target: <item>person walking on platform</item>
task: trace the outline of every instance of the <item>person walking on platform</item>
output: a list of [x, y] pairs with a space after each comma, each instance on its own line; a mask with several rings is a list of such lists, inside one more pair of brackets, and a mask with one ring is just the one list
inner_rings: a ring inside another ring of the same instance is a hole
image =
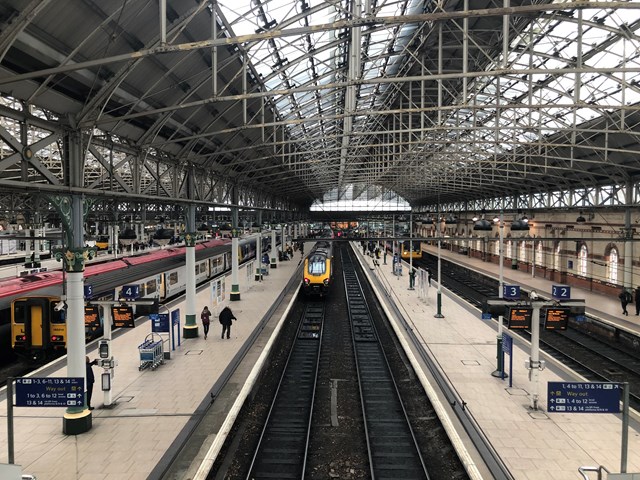
[[219, 315], [219, 320], [222, 326], [222, 331], [221, 338], [224, 339], [226, 331], [226, 338], [229, 339], [230, 337], [230, 331], [232, 323], [232, 320], [238, 320], [233, 314], [230, 308], [227, 306], [222, 309]]
[[93, 410], [95, 408], [91, 406], [91, 402], [93, 387], [95, 380], [94, 374], [92, 370], [92, 365], [97, 365], [98, 361], [96, 358], [92, 362], [87, 355], [86, 358], [86, 403], [89, 410]]
[[211, 313], [208, 308], [206, 305], [201, 313], [201, 320], [203, 325], [204, 337], [206, 341], [208, 333], [209, 330]]
[[640, 286], [637, 286], [635, 290], [635, 302], [636, 316], [640, 316]]
[[631, 302], [632, 298], [630, 293], [627, 290], [623, 288], [619, 296], [621, 303], [622, 308], [623, 310], [622, 314], [628, 316], [627, 305]]

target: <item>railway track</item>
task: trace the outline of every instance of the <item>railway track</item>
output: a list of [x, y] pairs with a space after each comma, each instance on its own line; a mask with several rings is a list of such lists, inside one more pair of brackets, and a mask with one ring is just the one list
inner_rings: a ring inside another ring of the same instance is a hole
[[322, 326], [324, 318], [324, 302], [309, 302], [305, 308], [296, 339], [292, 347], [257, 448], [249, 470], [248, 479], [300, 479], [304, 478], [310, 430], [322, 336]]
[[364, 294], [349, 253], [342, 255], [342, 263], [347, 299], [349, 318], [352, 328], [352, 335], [360, 390], [370, 466], [371, 478], [376, 479], [390, 478], [397, 479], [426, 479], [430, 478], [394, 379], [378, 337]]

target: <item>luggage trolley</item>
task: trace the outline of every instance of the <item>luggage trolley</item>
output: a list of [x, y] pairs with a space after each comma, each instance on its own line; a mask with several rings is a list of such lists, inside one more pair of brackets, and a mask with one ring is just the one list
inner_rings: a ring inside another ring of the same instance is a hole
[[154, 371], [159, 365], [164, 363], [163, 345], [162, 338], [156, 341], [155, 337], [160, 337], [156, 334], [152, 333], [147, 335], [143, 343], [138, 346], [140, 357], [140, 362], [139, 371], [150, 367]]

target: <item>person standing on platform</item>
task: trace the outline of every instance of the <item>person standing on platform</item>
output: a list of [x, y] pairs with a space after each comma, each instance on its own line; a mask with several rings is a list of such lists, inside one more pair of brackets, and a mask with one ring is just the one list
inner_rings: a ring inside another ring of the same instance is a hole
[[208, 308], [206, 305], [201, 313], [201, 320], [203, 325], [204, 337], [206, 341], [208, 333], [209, 330], [211, 313]]
[[635, 302], [636, 316], [639, 316], [640, 314], [640, 286], [637, 286], [635, 290]]
[[623, 310], [622, 314], [628, 316], [627, 306], [631, 301], [632, 300], [631, 295], [624, 287], [619, 295], [619, 298], [621, 302], [621, 305]]
[[94, 374], [92, 370], [92, 365], [97, 365], [98, 361], [96, 358], [92, 362], [87, 355], [86, 358], [86, 403], [89, 410], [93, 410], [95, 408], [91, 406], [91, 402], [93, 387], [95, 380]]
[[432, 274], [430, 269], [427, 270], [428, 280], [428, 285], [431, 286]]
[[230, 331], [232, 323], [232, 320], [238, 320], [233, 314], [230, 308], [227, 306], [222, 309], [219, 315], [219, 320], [222, 326], [222, 331], [221, 338], [224, 339], [226, 331], [226, 338], [229, 339], [230, 337]]

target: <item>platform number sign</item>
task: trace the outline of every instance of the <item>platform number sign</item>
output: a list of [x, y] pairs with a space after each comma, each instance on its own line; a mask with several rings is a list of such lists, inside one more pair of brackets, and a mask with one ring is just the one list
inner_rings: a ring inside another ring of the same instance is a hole
[[571, 290], [570, 286], [566, 285], [552, 285], [552, 298], [559, 300], [569, 300], [571, 297], [571, 293], [570, 295]]
[[122, 287], [122, 288], [120, 296], [127, 299], [136, 299], [140, 296], [140, 292], [139, 285], [126, 285]]
[[84, 285], [84, 298], [89, 299], [91, 299], [93, 295], [93, 286], [91, 285]]
[[503, 285], [503, 298], [506, 299], [515, 300], [520, 299], [520, 286], [516, 285]]

